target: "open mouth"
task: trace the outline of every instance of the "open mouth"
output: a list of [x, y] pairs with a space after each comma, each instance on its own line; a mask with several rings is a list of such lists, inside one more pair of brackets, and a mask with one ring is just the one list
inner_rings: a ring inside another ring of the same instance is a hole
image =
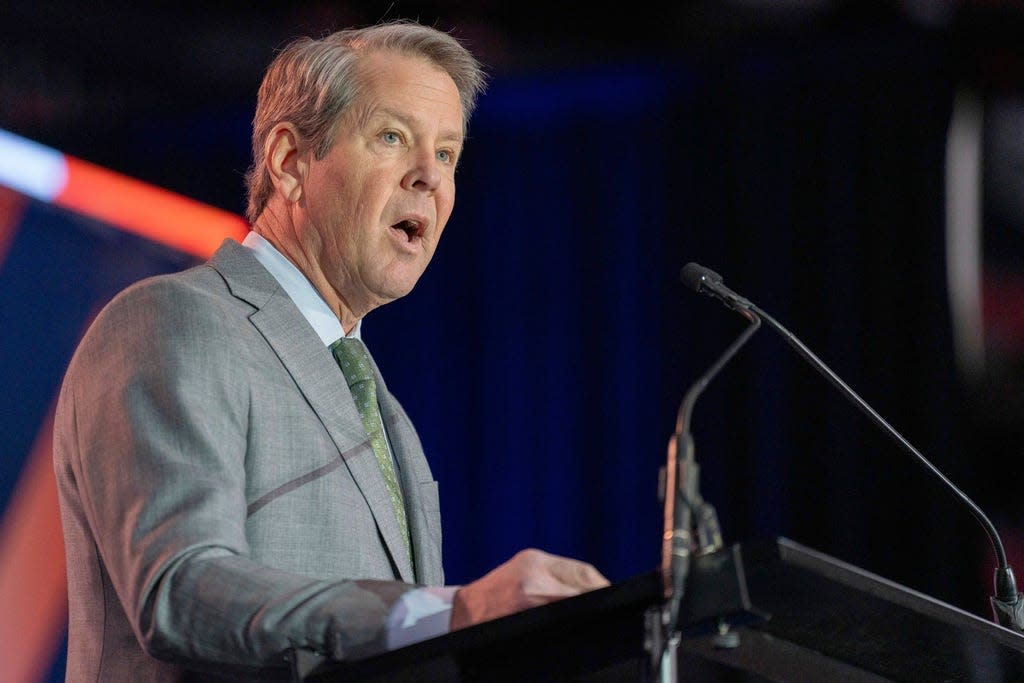
[[407, 219], [392, 225], [391, 228], [397, 231], [405, 234], [407, 241], [411, 242], [421, 237], [425, 226], [418, 221]]

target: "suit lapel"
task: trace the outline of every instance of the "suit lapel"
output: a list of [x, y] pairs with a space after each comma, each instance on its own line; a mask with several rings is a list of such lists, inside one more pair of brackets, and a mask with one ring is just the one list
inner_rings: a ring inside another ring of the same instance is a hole
[[209, 262], [224, 278], [233, 294], [257, 308], [249, 318], [277, 355], [337, 446], [343, 460], [370, 508], [400, 579], [410, 583], [415, 579], [386, 486], [362, 425], [361, 418], [341, 372], [332, 356], [289, 297], [273, 278], [245, 248], [227, 240]]
[[379, 370], [371, 357], [372, 368], [379, 390], [378, 399], [392, 449], [399, 464], [401, 482], [412, 543], [417, 582], [429, 585], [443, 585], [443, 576], [440, 540], [441, 534], [437, 504], [436, 484], [429, 471], [421, 444], [408, 418], [396, 400], [388, 390]]

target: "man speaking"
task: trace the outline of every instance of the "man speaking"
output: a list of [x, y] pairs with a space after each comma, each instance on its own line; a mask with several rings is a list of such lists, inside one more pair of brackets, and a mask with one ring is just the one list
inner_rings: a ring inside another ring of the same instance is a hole
[[455, 171], [483, 76], [477, 61], [450, 35], [412, 23], [393, 23], [294, 42], [276, 56], [260, 88], [253, 128], [253, 164], [248, 175], [250, 233], [242, 244], [226, 241], [208, 263], [185, 272], [143, 281], [122, 293], [97, 317], [71, 362], [58, 403], [53, 448], [69, 568], [69, 680], [182, 680], [195, 671], [242, 677], [275, 673], [289, 647], [309, 648], [337, 658], [358, 657], [608, 584], [590, 565], [532, 550], [522, 552], [475, 583], [443, 588], [438, 490], [413, 427], [360, 340], [360, 322], [369, 311], [410, 292], [434, 253], [455, 202]]

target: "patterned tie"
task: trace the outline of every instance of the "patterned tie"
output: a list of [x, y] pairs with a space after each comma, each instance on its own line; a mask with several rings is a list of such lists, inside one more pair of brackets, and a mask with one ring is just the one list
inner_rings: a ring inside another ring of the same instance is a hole
[[370, 437], [370, 444], [387, 488], [407, 552], [412, 562], [411, 545], [404, 503], [392, 459], [387, 447], [377, 399], [376, 385], [367, 353], [363, 343], [357, 339], [343, 337], [332, 344], [330, 348], [345, 377], [359, 411], [366, 434]]

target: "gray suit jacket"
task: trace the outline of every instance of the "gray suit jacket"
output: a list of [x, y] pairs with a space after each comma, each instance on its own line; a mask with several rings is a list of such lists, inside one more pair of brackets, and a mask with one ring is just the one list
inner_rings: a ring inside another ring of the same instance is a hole
[[71, 361], [59, 399], [54, 434], [54, 457], [67, 552], [70, 614], [68, 680], [182, 680], [190, 670], [248, 675], [283, 664], [282, 651], [291, 646], [307, 647], [339, 658], [360, 656], [381, 648], [385, 615], [412, 583], [442, 585], [440, 521], [436, 486], [411, 423], [375, 369], [382, 414], [401, 475], [417, 571], [410, 567], [389, 497], [349, 390], [332, 356], [278, 283], [243, 246], [227, 241], [209, 263], [175, 275], [156, 277], [129, 288], [102, 310]]

